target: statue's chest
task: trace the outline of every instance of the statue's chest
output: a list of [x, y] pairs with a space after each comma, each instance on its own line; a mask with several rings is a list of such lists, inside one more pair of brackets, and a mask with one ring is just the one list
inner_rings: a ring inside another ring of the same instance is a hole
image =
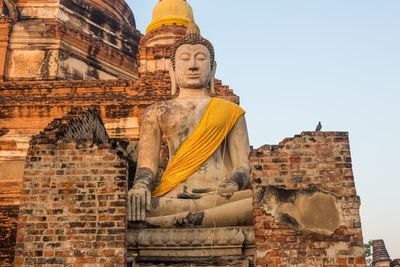
[[186, 105], [175, 105], [168, 109], [163, 112], [159, 118], [160, 120], [160, 124], [164, 137], [174, 142], [172, 143], [178, 144], [183, 142], [191, 135], [198, 125], [201, 120], [204, 113], [207, 107], [203, 105], [192, 105], [188, 104]]

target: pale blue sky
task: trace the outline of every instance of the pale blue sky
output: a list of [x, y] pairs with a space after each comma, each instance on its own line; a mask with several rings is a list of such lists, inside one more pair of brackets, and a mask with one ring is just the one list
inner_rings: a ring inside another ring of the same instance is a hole
[[[214, 44], [218, 67], [216, 76], [232, 88], [241, 99], [241, 106], [246, 110], [251, 144], [256, 148], [264, 144], [275, 144], [302, 131], [314, 130], [320, 120], [325, 131], [349, 131], [351, 147], [357, 192], [361, 198], [361, 214], [365, 243], [370, 239], [384, 239], [391, 258], [400, 258], [400, 171], [398, 171], [400, 146], [400, 0], [394, 0], [274, 0], [251, 0], [243, 1], [221, 0], [187, 0], [193, 8], [195, 19], [203, 35]], [[151, 20], [152, 9], [159, 0], [126, 0], [130, 5], [136, 17], [137, 28], [143, 33]]]

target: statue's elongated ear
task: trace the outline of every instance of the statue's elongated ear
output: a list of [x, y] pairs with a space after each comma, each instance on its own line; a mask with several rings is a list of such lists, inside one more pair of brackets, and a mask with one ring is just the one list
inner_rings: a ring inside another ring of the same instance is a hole
[[169, 66], [169, 70], [171, 81], [171, 94], [174, 95], [176, 94], [177, 89], [177, 85], [175, 71], [173, 67], [172, 62], [171, 62]]
[[211, 94], [215, 94], [215, 82], [214, 82], [216, 70], [216, 63], [214, 60], [213, 66], [211, 71], [210, 86]]

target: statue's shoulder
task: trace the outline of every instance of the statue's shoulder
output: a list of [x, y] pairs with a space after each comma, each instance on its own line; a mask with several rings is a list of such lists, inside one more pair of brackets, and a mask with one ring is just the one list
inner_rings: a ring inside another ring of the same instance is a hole
[[228, 108], [233, 109], [242, 110], [244, 112], [242, 108], [237, 104], [231, 101], [227, 100], [217, 97], [213, 97], [211, 102], [209, 103], [216, 106], [225, 107], [230, 107]]
[[169, 110], [171, 109], [171, 100], [167, 100], [169, 101], [164, 101], [155, 103], [148, 106], [145, 111], [144, 114], [144, 116], [157, 116], [157, 117]]
[[231, 101], [223, 99], [224, 98], [217, 97], [213, 97], [212, 100], [215, 104], [222, 104], [226, 105], [239, 106], [239, 105]]

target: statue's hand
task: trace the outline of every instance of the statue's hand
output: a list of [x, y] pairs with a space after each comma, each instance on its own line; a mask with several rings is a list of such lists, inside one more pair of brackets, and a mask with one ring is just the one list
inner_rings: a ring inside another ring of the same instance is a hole
[[216, 193], [222, 195], [230, 194], [235, 192], [239, 191], [239, 187], [237, 183], [233, 182], [229, 182], [221, 184], [216, 188], [210, 188], [194, 189], [193, 188], [192, 193], [197, 194], [200, 196], [211, 195]]
[[151, 207], [151, 193], [146, 185], [138, 183], [128, 192], [128, 220], [131, 221], [144, 221], [145, 219], [145, 213], [146, 211], [150, 211]]
[[230, 194], [239, 191], [239, 187], [237, 183], [233, 182], [226, 182], [228, 183], [221, 184], [217, 189], [217, 193], [222, 195], [223, 194]]

